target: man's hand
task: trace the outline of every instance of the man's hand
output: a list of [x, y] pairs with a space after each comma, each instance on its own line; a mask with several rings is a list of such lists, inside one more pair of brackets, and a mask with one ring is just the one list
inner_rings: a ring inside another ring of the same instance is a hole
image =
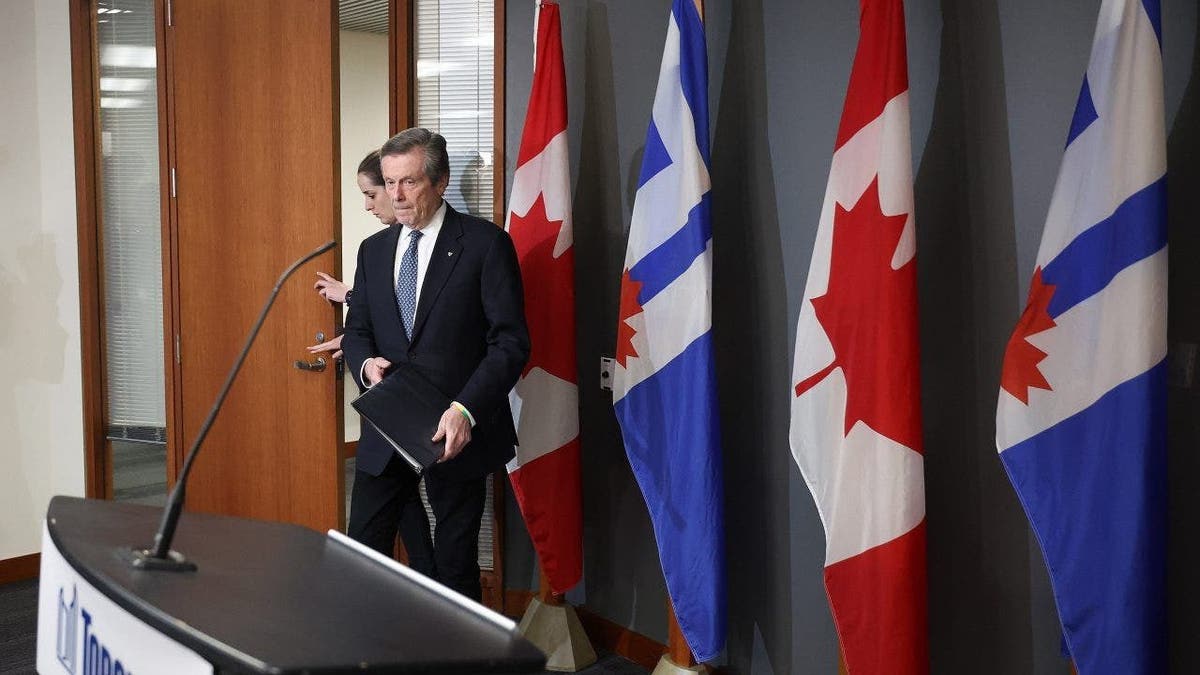
[[316, 272], [319, 279], [315, 282], [314, 287], [320, 296], [330, 301], [341, 303], [345, 301], [346, 294], [350, 287], [338, 280], [323, 272]]
[[371, 386], [382, 380], [386, 373], [386, 370], [392, 366], [392, 363], [383, 357], [372, 357], [366, 361], [363, 371], [363, 378], [366, 385]]
[[331, 358], [336, 359], [340, 359], [343, 353], [341, 349], [342, 335], [338, 335], [332, 339], [325, 342], [307, 347], [307, 351], [314, 354], [325, 352], [333, 351]]
[[431, 440], [437, 442], [445, 438], [445, 451], [439, 463], [447, 461], [459, 455], [463, 448], [471, 439], [471, 426], [466, 417], [452, 405], [443, 414], [439, 422], [438, 428]]

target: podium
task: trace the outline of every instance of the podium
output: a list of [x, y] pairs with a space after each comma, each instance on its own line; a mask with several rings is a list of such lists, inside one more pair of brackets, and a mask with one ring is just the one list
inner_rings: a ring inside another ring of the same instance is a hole
[[199, 566], [189, 573], [135, 570], [123, 557], [123, 550], [149, 544], [161, 513], [160, 508], [57, 496], [50, 502], [44, 530], [39, 598], [37, 665], [40, 673], [324, 673], [541, 673], [546, 657], [516, 632], [514, 622], [336, 533], [324, 536], [300, 526], [184, 512], [174, 546]]

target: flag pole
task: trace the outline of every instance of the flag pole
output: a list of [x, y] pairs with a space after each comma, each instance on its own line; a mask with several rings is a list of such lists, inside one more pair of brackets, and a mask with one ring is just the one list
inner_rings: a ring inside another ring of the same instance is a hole
[[[695, 661], [694, 656], [683, 634], [669, 595], [666, 602], [668, 618], [668, 653], [663, 655], [651, 675], [680, 675], [686, 673], [705, 673], [706, 669]], [[704, 21], [704, 0], [693, 0], [700, 20]]]
[[539, 570], [539, 597], [544, 604], [554, 606], [562, 605], [564, 601], [564, 595], [553, 591], [548, 578], [544, 571]]
[[669, 596], [666, 603], [668, 618], [668, 651], [660, 659], [651, 675], [681, 675], [708, 672], [706, 668], [696, 662], [679, 625]]
[[668, 653], [672, 661], [681, 666], [691, 667], [696, 665], [693, 655], [683, 635], [671, 603], [668, 599], [667, 605], [668, 613], [668, 634], [669, 638]]

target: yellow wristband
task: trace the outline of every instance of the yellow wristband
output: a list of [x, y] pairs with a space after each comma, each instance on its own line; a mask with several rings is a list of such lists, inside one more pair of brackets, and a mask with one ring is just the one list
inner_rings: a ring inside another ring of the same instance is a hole
[[452, 401], [451, 405], [466, 418], [472, 428], [475, 424], [473, 417], [466, 407], [457, 401]]

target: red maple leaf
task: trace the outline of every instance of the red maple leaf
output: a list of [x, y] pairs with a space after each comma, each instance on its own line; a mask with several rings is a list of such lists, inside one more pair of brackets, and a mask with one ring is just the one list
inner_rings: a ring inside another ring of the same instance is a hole
[[637, 298], [644, 283], [631, 277], [628, 268], [623, 273], [621, 283], [616, 358], [623, 367], [627, 367], [627, 359], [631, 356], [640, 356], [632, 344], [633, 337], [636, 333], [635, 329], [628, 323], [628, 319], [642, 312], [643, 309]]
[[811, 300], [816, 316], [834, 348], [834, 361], [826, 368], [796, 385], [796, 396], [816, 385], [835, 369], [841, 367], [846, 383], [845, 434], [860, 420], [876, 432], [921, 453], [921, 431], [919, 407], [919, 376], [915, 257], [894, 271], [890, 265], [909, 215], [884, 215], [880, 206], [877, 176], [851, 211], [836, 204], [828, 288], [824, 295]]
[[1037, 365], [1048, 355], [1027, 341], [1029, 337], [1057, 325], [1048, 313], [1048, 306], [1055, 291], [1056, 286], [1045, 284], [1042, 279], [1042, 270], [1040, 266], [1035, 271], [1029, 293], [1026, 307], [1012, 334], [1006, 348], [1001, 377], [1001, 388], [1028, 406], [1028, 391], [1034, 387], [1046, 390], [1052, 389]]
[[551, 221], [546, 213], [544, 195], [540, 194], [524, 217], [512, 212], [509, 229], [517, 254], [523, 278], [525, 309], [531, 344], [531, 355], [521, 377], [536, 367], [569, 382], [577, 382], [576, 371], [574, 281], [574, 248], [570, 247], [557, 258], [552, 255], [563, 224], [562, 220]]

